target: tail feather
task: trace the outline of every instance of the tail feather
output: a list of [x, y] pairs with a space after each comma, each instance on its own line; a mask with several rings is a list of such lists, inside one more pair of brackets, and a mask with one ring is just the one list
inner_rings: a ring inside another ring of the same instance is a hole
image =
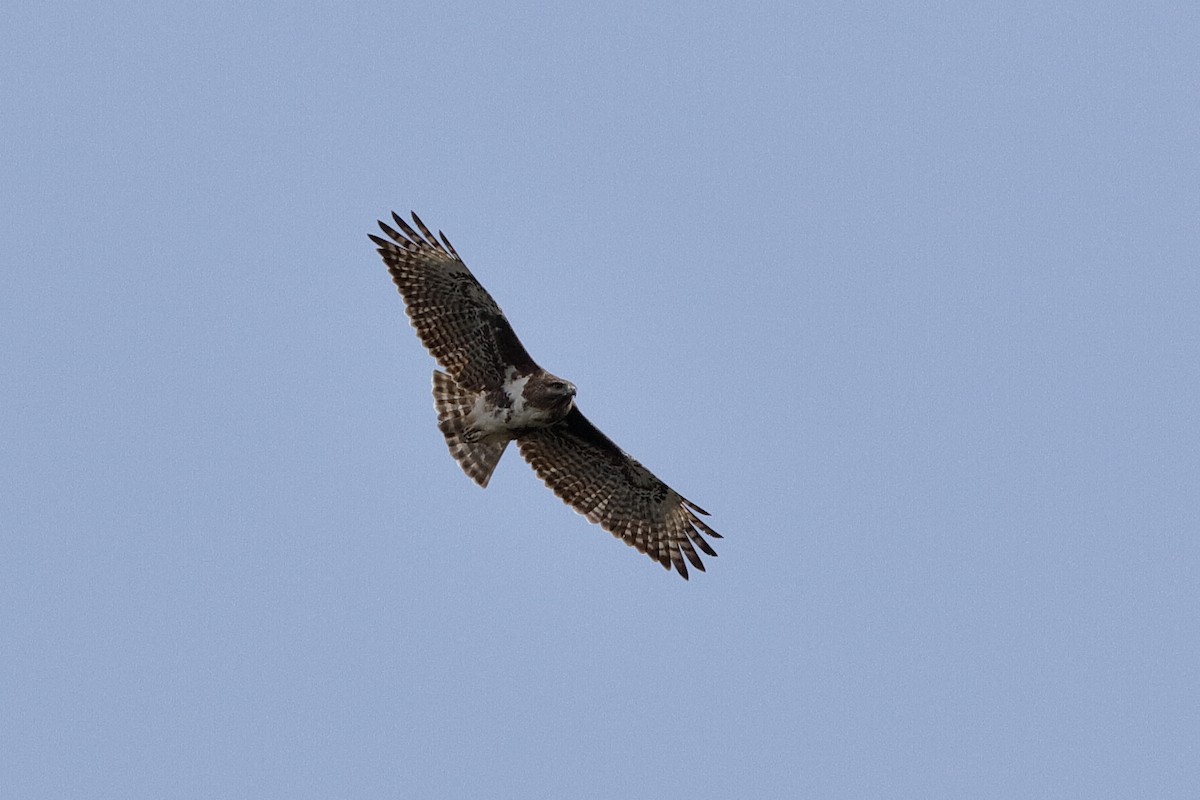
[[487, 442], [465, 442], [462, 437], [468, 425], [467, 418], [475, 403], [475, 393], [461, 389], [450, 375], [436, 369], [433, 374], [433, 391], [435, 408], [438, 415], [438, 425], [445, 438], [451, 454], [466, 474], [481, 487], [486, 487], [494, 470], [507, 446], [507, 441], [498, 444]]

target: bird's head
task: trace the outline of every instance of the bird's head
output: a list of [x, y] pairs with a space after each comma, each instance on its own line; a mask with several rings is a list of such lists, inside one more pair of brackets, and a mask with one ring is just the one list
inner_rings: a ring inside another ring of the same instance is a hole
[[556, 399], [556, 404], [562, 405], [569, 410], [577, 391], [575, 385], [569, 381], [560, 378], [552, 377], [547, 384], [547, 389], [551, 396]]
[[569, 381], [546, 373], [538, 379], [532, 380], [527, 386], [525, 392], [527, 400], [535, 407], [554, 412], [556, 419], [564, 416], [571, 410], [576, 392], [576, 387]]

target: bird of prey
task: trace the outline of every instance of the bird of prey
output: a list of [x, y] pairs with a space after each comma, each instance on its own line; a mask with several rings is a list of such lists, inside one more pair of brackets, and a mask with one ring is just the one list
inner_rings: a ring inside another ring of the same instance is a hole
[[444, 234], [434, 235], [414, 212], [412, 226], [393, 212], [396, 229], [381, 220], [378, 224], [388, 238], [370, 235], [406, 305], [407, 314], [421, 341], [442, 368], [433, 372], [433, 392], [438, 425], [455, 460], [475, 483], [485, 488], [508, 443], [515, 440], [520, 453], [546, 485], [577, 512], [686, 579], [689, 563], [701, 572], [705, 568], [697, 552], [717, 556], [703, 535], [722, 538], [698, 517], [709, 513], [680, 495], [625, 452], [586, 419], [575, 404], [576, 386], [540, 368], [522, 345], [499, 306], [468, 269]]

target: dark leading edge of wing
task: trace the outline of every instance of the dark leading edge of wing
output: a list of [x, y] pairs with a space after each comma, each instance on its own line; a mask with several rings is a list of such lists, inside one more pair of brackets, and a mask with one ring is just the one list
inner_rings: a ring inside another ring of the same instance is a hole
[[588, 519], [657, 561], [669, 571], [672, 567], [684, 578], [688, 578], [687, 562], [700, 571], [706, 570], [696, 549], [714, 558], [717, 554], [703, 537], [723, 538], [697, 517], [708, 513], [684, 498], [622, 450], [574, 408], [562, 422], [547, 428], [537, 429], [516, 439], [520, 452], [547, 486], [565, 502]]
[[515, 334], [497, 303], [470, 272], [443, 233], [435, 237], [415, 213], [411, 216], [419, 232], [393, 212], [393, 219], [399, 231], [380, 220], [379, 226], [390, 239], [370, 235], [406, 304], [407, 313], [421, 341], [442, 367], [464, 388], [479, 391], [495, 389], [503, 382], [507, 366], [513, 366], [522, 374], [535, 370], [536, 365]]

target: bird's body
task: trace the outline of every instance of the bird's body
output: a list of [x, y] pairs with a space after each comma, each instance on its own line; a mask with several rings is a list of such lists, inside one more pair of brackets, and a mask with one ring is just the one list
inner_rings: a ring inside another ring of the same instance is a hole
[[464, 418], [464, 439], [469, 442], [486, 441], [497, 443], [514, 439], [523, 432], [557, 423], [571, 410], [575, 389], [573, 385], [541, 370], [520, 376], [514, 368], [508, 368], [504, 383], [496, 390], [477, 392], [470, 410]]
[[713, 557], [716, 553], [702, 536], [721, 537], [696, 516], [708, 513], [676, 493], [594, 427], [575, 406], [576, 386], [545, 371], [532, 360], [490, 294], [478, 283], [444, 235], [434, 236], [414, 213], [413, 220], [419, 232], [393, 213], [399, 231], [380, 221], [387, 239], [371, 235], [406, 304], [408, 315], [422, 342], [446, 371], [434, 371], [433, 390], [439, 427], [453, 456], [468, 476], [485, 488], [508, 443], [515, 440], [521, 453], [551, 490], [578, 512], [687, 579], [686, 561], [702, 571], [704, 567], [695, 548]]

